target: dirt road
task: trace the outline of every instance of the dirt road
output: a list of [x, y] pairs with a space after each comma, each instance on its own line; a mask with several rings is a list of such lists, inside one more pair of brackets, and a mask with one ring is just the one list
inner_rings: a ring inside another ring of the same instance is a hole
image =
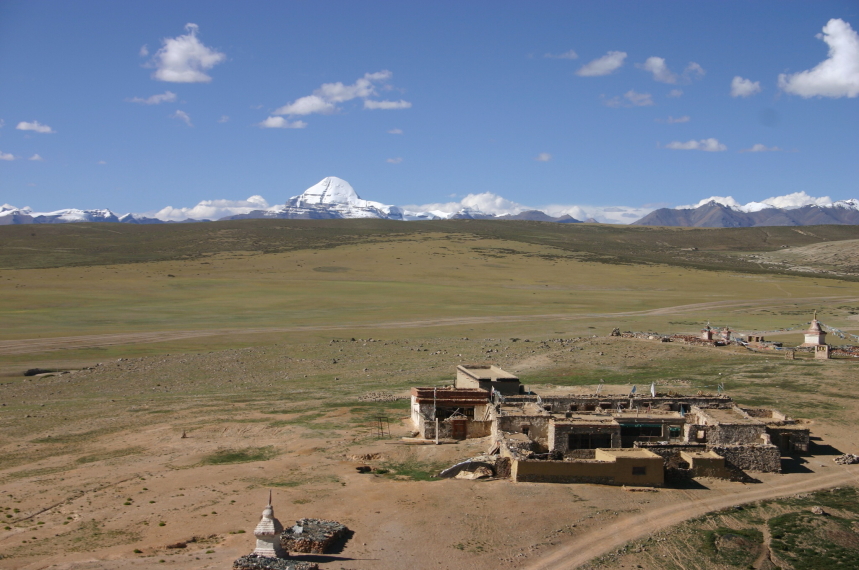
[[527, 566], [524, 570], [559, 570], [574, 569], [597, 557], [606, 554], [628, 542], [645, 537], [657, 531], [704, 514], [736, 505], [812, 491], [842, 485], [859, 485], [859, 466], [832, 466], [831, 472], [823, 476], [819, 473], [784, 475], [775, 483], [752, 484], [737, 492], [703, 499], [695, 499], [620, 519], [589, 531], [556, 548]]
[[473, 317], [453, 317], [433, 319], [324, 325], [306, 325], [290, 327], [251, 328], [241, 329], [219, 329], [143, 332], [28, 339], [0, 341], [0, 355], [27, 354], [60, 350], [97, 348], [109, 346], [162, 342], [193, 338], [255, 334], [368, 329], [394, 329], [436, 327], [553, 320], [558, 321], [680, 314], [718, 308], [738, 308], [764, 306], [776, 306], [780, 303], [842, 302], [846, 303], [859, 301], [857, 297], [810, 297], [806, 298], [772, 298], [752, 300], [711, 302], [681, 305], [646, 310], [608, 313], [520, 315]]

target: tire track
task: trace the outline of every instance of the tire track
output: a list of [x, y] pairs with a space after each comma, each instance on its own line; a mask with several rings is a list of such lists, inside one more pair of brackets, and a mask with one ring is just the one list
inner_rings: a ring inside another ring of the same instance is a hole
[[525, 570], [567, 570], [577, 568], [591, 560], [608, 553], [631, 541], [647, 536], [657, 531], [710, 512], [741, 504], [771, 499], [794, 494], [814, 491], [846, 484], [859, 485], [859, 470], [855, 467], [845, 467], [832, 474], [824, 475], [814, 473], [792, 477], [790, 481], [778, 484], [758, 484], [745, 491], [673, 504], [650, 511], [622, 518], [602, 527], [593, 529], [550, 551], [540, 559], [525, 567]]

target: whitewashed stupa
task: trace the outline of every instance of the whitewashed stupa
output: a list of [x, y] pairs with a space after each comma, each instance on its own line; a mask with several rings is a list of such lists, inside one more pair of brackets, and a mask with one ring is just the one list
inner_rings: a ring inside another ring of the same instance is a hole
[[804, 332], [805, 341], [801, 346], [805, 347], [820, 346], [825, 345], [826, 331], [821, 327], [820, 323], [816, 317], [816, 312], [815, 310], [813, 319], [811, 322], [808, 330]]
[[281, 545], [280, 536], [283, 531], [283, 527], [279, 520], [274, 515], [270, 491], [269, 501], [262, 513], [262, 518], [254, 530], [254, 534], [256, 538], [256, 547], [252, 554], [259, 556], [273, 558], [286, 558], [287, 554]]

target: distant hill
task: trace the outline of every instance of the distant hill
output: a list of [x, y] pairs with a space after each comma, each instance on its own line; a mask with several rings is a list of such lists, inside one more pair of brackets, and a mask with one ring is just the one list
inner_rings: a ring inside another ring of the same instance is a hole
[[661, 208], [650, 213], [631, 225], [664, 226], [722, 228], [776, 226], [841, 225], [859, 225], [859, 200], [846, 200], [823, 206], [811, 205], [795, 208], [782, 208], [768, 207], [753, 211], [744, 211], [738, 208], [734, 208], [712, 201], [696, 208], [684, 209]]

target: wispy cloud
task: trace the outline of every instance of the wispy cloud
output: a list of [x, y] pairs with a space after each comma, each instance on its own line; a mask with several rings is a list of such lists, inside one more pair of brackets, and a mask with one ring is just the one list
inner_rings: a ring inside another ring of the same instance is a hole
[[12, 161], [16, 159], [16, 158], [13, 154], [0, 151], [0, 161]]
[[193, 127], [190, 116], [185, 112], [181, 110], [178, 110], [169, 117], [173, 118], [178, 119], [184, 122], [188, 127]]
[[392, 164], [399, 164], [403, 162], [403, 160], [400, 156], [395, 158], [390, 158], [386, 159], [386, 162]]
[[759, 82], [754, 82], [749, 79], [745, 79], [740, 76], [736, 76], [732, 79], [731, 86], [731, 97], [741, 97], [745, 98], [758, 93], [762, 90]]
[[139, 52], [139, 56], [142, 57], [146, 57], [149, 55], [149, 51], [148, 47], [149, 46], [144, 44], [140, 49]]
[[692, 140], [685, 142], [672, 142], [666, 145], [665, 148], [675, 150], [699, 150], [709, 152], [719, 152], [727, 150], [727, 146], [721, 143], [716, 138], [709, 138], [696, 141], [697, 140]]
[[398, 128], [394, 128], [387, 131], [388, 134], [400, 135], [404, 134], [402, 130]]
[[[162, 81], [181, 83], [208, 83], [213, 79], [205, 72], [227, 59], [225, 54], [204, 45], [197, 37], [199, 26], [193, 23], [188, 23], [185, 27], [187, 34], [163, 40], [163, 46], [154, 55], [149, 65], [156, 68], [152, 78]], [[142, 50], [141, 54], [148, 53], [148, 49]]]
[[385, 110], [404, 109], [412, 108], [412, 103], [404, 100], [396, 101], [390, 101], [386, 100], [380, 101], [368, 100], [364, 100], [364, 109], [372, 110], [381, 109]]
[[671, 124], [687, 123], [692, 119], [687, 115], [676, 118], [670, 115], [667, 119], [656, 118], [655, 121], [657, 122]]
[[44, 161], [45, 159], [38, 154], [34, 154], [27, 160], [34, 161]]
[[39, 133], [55, 133], [55, 131], [50, 127], [46, 125], [42, 124], [37, 121], [29, 122], [25, 122], [23, 121], [18, 123], [16, 127], [17, 130], [28, 131]]
[[611, 107], [633, 107], [650, 106], [655, 104], [650, 93], [639, 93], [633, 90], [630, 90], [621, 97], [615, 97], [603, 100], [605, 105]]
[[107, 163], [106, 161], [102, 160], [101, 160], [96, 163], [99, 165], [106, 165]]
[[346, 102], [357, 98], [364, 99], [364, 109], [403, 109], [411, 107], [411, 103], [405, 100], [395, 101], [374, 101], [367, 98], [378, 95], [377, 89], [380, 85], [386, 88], [391, 87], [385, 83], [392, 77], [392, 73], [386, 69], [375, 73], [367, 73], [352, 84], [347, 85], [340, 82], [323, 84], [310, 95], [302, 97], [275, 110], [273, 115], [292, 115], [331, 114], [339, 110], [337, 104]]
[[738, 152], [777, 152], [784, 150], [776, 146], [771, 147], [767, 147], [766, 145], [758, 143], [747, 149], [743, 149]]
[[667, 95], [667, 97], [673, 98], [677, 98], [682, 96], [684, 92], [680, 89], [672, 89]]
[[137, 103], [145, 105], [155, 105], [166, 102], [175, 102], [177, 99], [177, 95], [170, 91], [165, 91], [165, 93], [153, 95], [147, 98], [134, 97], [126, 99], [127, 102]]
[[571, 60], [578, 59], [578, 55], [575, 51], [571, 49], [569, 51], [557, 54], [548, 53], [544, 54], [544, 58], [560, 59], [564, 59]]
[[652, 73], [653, 79], [656, 81], [669, 84], [675, 84], [681, 81], [688, 82], [695, 78], [699, 78], [706, 74], [704, 70], [698, 63], [690, 62], [686, 67], [682, 75], [678, 75], [669, 69], [664, 58], [653, 56], [648, 58], [643, 64], [636, 64], [636, 67]]
[[545, 153], [545, 152], [537, 155], [534, 159], [535, 161], [542, 162], [547, 162], [551, 161], [553, 157], [550, 153]]
[[220, 123], [225, 123], [229, 121], [230, 119], [230, 117], [226, 115], [222, 115], [218, 120], [217, 122]]
[[307, 127], [307, 123], [301, 120], [289, 121], [281, 116], [269, 116], [269, 117], [257, 125], [263, 128], [299, 129]]
[[788, 93], [805, 97], [824, 97], [839, 98], [845, 96], [851, 98], [859, 96], [859, 36], [846, 21], [839, 19], [830, 19], [817, 36], [829, 46], [828, 58], [820, 63], [812, 69], [792, 74], [780, 74], [778, 78], [779, 88]]
[[627, 56], [627, 52], [617, 51], [610, 51], [605, 55], [590, 62], [581, 67], [575, 74], [586, 77], [609, 75], [618, 69], [623, 65], [624, 61]]

